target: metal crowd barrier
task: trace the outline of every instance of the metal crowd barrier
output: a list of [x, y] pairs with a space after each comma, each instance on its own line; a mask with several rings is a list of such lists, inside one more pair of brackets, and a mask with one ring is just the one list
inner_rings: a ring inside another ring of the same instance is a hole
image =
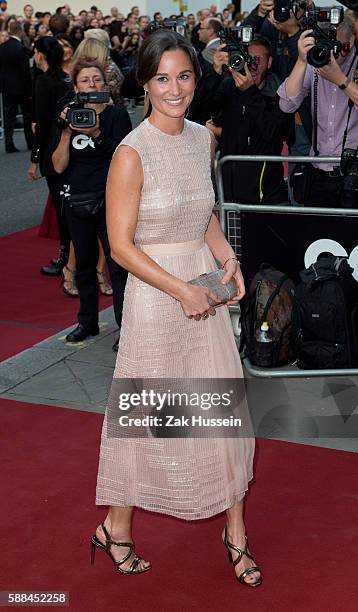
[[[352, 209], [296, 206], [286, 205], [256, 205], [225, 202], [222, 168], [226, 162], [289, 162], [296, 163], [313, 162], [312, 157], [306, 156], [266, 156], [245, 155], [241, 156], [225, 156], [220, 159], [216, 159], [215, 166], [216, 181], [218, 200], [218, 206], [220, 213], [220, 223], [225, 236], [228, 236], [227, 213], [232, 212], [238, 213], [245, 212], [292, 214], [305, 215], [337, 216], [358, 217], [358, 209]], [[344, 376], [358, 376], [358, 368], [323, 369], [311, 370], [299, 369], [293, 364], [286, 366], [282, 369], [278, 368], [260, 368], [252, 365], [248, 357], [244, 357], [243, 362], [248, 373], [254, 377], [265, 378], [298, 378]], [[234, 332], [237, 337], [239, 333], [239, 318], [240, 306], [229, 308], [232, 313]], [[340, 165], [340, 157], [319, 156], [314, 158], [314, 163], [332, 163], [336, 165]]]

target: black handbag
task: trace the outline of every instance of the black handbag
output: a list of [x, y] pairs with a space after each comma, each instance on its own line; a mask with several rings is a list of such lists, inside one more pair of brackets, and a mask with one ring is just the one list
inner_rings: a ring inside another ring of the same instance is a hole
[[74, 194], [70, 195], [67, 199], [67, 204], [71, 209], [73, 213], [77, 218], [82, 219], [88, 218], [98, 213], [100, 209], [104, 206], [105, 200], [105, 191], [78, 194]]

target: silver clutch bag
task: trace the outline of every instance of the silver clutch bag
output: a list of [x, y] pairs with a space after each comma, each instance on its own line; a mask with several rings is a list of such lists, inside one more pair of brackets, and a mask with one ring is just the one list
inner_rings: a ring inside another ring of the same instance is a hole
[[237, 295], [238, 291], [235, 279], [233, 278], [226, 284], [222, 284], [222, 280], [226, 273], [226, 270], [222, 269], [217, 270], [209, 273], [205, 273], [196, 278], [189, 281], [189, 284], [206, 287], [221, 300], [220, 303], [214, 302], [209, 296], [208, 300], [209, 304], [214, 307], [224, 304]]

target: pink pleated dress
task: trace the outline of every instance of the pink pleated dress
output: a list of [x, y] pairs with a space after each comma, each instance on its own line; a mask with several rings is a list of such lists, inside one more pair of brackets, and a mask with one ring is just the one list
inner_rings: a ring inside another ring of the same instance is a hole
[[[134, 506], [188, 520], [210, 517], [230, 507], [236, 502], [242, 500], [253, 476], [254, 437], [184, 438], [135, 438], [129, 439], [108, 437], [106, 412], [102, 431], [96, 495], [96, 505]], [[186, 281], [218, 268], [204, 238], [215, 201], [211, 178], [210, 133], [204, 126], [185, 120], [182, 134], [173, 136], [162, 132], [146, 119], [120, 143], [137, 151], [142, 163], [144, 179], [134, 243], [168, 272]], [[113, 380], [124, 378], [226, 378], [243, 379], [242, 369], [227, 306], [218, 307], [216, 316], [198, 322], [185, 316], [179, 302], [168, 295], [129, 274], [125, 292], [121, 335]], [[246, 419], [250, 419], [244, 396], [239, 409]]]

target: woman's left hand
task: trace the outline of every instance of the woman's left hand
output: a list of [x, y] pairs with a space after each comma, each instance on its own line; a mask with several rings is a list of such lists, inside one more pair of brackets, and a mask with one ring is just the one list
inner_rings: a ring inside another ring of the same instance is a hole
[[245, 286], [244, 281], [240, 267], [239, 261], [233, 259], [229, 259], [225, 264], [224, 268], [226, 272], [222, 282], [226, 284], [234, 277], [236, 282], [238, 291], [236, 296], [231, 300], [225, 303], [228, 305], [234, 305], [244, 297], [245, 293]]

